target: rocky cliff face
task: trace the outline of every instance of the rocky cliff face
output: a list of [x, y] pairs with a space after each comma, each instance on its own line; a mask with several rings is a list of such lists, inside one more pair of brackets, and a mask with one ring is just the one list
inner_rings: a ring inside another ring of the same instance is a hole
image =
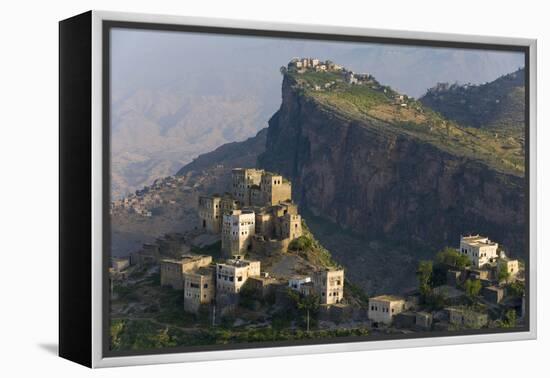
[[259, 167], [279, 172], [293, 180], [293, 196], [305, 208], [346, 228], [363, 235], [390, 239], [405, 243], [412, 242], [438, 249], [446, 245], [457, 246], [460, 235], [472, 232], [485, 234], [502, 243], [513, 255], [524, 256], [525, 240], [525, 210], [524, 177], [498, 172], [479, 161], [457, 156], [441, 150], [429, 143], [406, 135], [393, 132], [381, 122], [350, 119], [334, 110], [327, 109], [296, 87], [292, 78], [286, 76], [283, 83], [283, 100], [280, 108], [270, 121], [267, 135], [266, 150], [258, 159]]

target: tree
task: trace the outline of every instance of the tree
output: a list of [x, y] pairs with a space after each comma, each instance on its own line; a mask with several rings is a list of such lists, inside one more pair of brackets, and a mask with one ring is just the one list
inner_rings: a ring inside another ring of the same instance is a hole
[[428, 261], [420, 261], [418, 267], [417, 271], [417, 275], [419, 283], [419, 288], [421, 295], [425, 297], [430, 294], [433, 286], [432, 276], [433, 274], [433, 265], [432, 261], [426, 260]]
[[289, 289], [288, 293], [289, 297], [293, 300], [295, 304], [297, 309], [303, 313], [306, 319], [306, 331], [309, 332], [310, 328], [310, 318], [312, 314], [316, 313], [319, 307], [319, 297], [316, 295], [302, 295], [297, 292], [293, 290]]
[[476, 279], [467, 279], [465, 283], [465, 290], [468, 297], [472, 299], [478, 296], [481, 289], [481, 281]]
[[461, 270], [465, 268], [471, 264], [470, 260], [467, 256], [460, 253], [451, 247], [447, 247], [441, 251], [437, 253], [436, 258], [436, 262], [439, 264], [443, 264], [456, 269]]
[[513, 297], [522, 297], [524, 293], [525, 289], [525, 285], [523, 282], [519, 281], [515, 281], [507, 285], [507, 295], [509, 295]]
[[310, 295], [303, 297], [301, 301], [298, 304], [298, 308], [306, 313], [306, 331], [309, 332], [310, 328], [310, 313], [312, 312], [316, 312], [319, 307], [319, 299], [317, 296], [313, 295]]
[[517, 320], [517, 315], [515, 310], [511, 309], [507, 311], [505, 315], [505, 321], [503, 322], [503, 326], [507, 328], [512, 328], [516, 326]]
[[508, 270], [507, 264], [503, 263], [499, 264], [498, 279], [499, 281], [503, 281], [507, 283], [510, 277], [510, 274]]
[[313, 243], [311, 239], [303, 235], [291, 241], [288, 248], [289, 250], [298, 251], [303, 251], [311, 249], [313, 245]]

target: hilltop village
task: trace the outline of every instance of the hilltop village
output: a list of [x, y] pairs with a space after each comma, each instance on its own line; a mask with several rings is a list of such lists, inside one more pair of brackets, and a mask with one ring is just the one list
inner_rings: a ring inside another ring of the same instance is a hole
[[[289, 292], [294, 292], [296, 303], [307, 303], [307, 297], [312, 299], [310, 316], [316, 320], [317, 327], [331, 329], [346, 327], [377, 332], [445, 331], [458, 329], [509, 326], [521, 320], [524, 313], [523, 268], [518, 260], [509, 258], [497, 243], [478, 235], [462, 236], [457, 249], [448, 248], [437, 255], [435, 261], [423, 262], [419, 265], [419, 288], [404, 295], [384, 294], [361, 300], [345, 286], [345, 270], [336, 266], [309, 266], [309, 271], [272, 272], [262, 266], [262, 261], [269, 261], [270, 257], [290, 254], [297, 243], [304, 240], [304, 225], [296, 205], [292, 201], [292, 184], [282, 176], [261, 170], [239, 168], [232, 171], [231, 191], [221, 195], [203, 195], [198, 198], [199, 223], [192, 235], [172, 234], [146, 245], [128, 258], [112, 258], [111, 279], [114, 284], [129, 288], [140, 281], [131, 276], [137, 271], [150, 275], [159, 272], [159, 285], [182, 293], [183, 299], [179, 311], [204, 317], [214, 324], [227, 316], [238, 317], [240, 312], [252, 299], [269, 307], [288, 306]], [[197, 248], [189, 245], [190, 237], [215, 247]]]
[[[193, 230], [166, 234], [126, 257], [113, 257], [109, 273], [111, 285], [111, 314], [115, 325], [113, 338], [134, 322], [151, 322], [161, 335], [166, 329], [185, 334], [200, 331], [205, 343], [219, 342], [218, 337], [228, 337], [227, 342], [284, 339], [323, 336], [326, 330], [343, 335], [361, 335], [381, 333], [402, 333], [507, 327], [512, 328], [523, 324], [525, 313], [525, 268], [522, 261], [510, 257], [498, 243], [483, 235], [456, 235], [456, 246], [443, 248], [429, 260], [417, 262], [418, 288], [398, 293], [366, 293], [346, 278], [345, 271], [316, 240], [292, 199], [292, 183], [280, 174], [254, 168], [236, 168], [231, 171], [230, 182], [224, 194], [201, 194], [196, 197], [196, 223]], [[309, 91], [336, 91], [339, 85], [371, 86], [391, 97], [397, 107], [413, 106], [415, 101], [379, 84], [371, 75], [355, 73], [331, 62], [312, 58], [296, 58], [281, 70], [300, 75], [323, 72], [332, 73], [335, 79], [320, 85], [311, 80], [301, 82]], [[154, 209], [167, 201], [165, 194], [174, 189], [190, 193], [198, 188], [189, 186], [185, 177], [166, 177], [125, 198], [112, 202], [111, 214], [133, 214], [148, 218], [156, 216]], [[179, 206], [171, 198], [169, 206]]]
[[322, 92], [338, 90], [341, 84], [362, 87], [367, 87], [373, 90], [382, 92], [387, 96], [391, 97], [395, 105], [399, 107], [406, 108], [411, 106], [421, 112], [422, 108], [418, 106], [413, 98], [396, 92], [389, 87], [381, 84], [371, 75], [367, 73], [357, 73], [333, 62], [329, 60], [323, 61], [316, 58], [295, 58], [290, 61], [286, 67], [281, 67], [281, 72], [297, 74], [298, 78], [307, 76], [315, 73], [324, 74], [329, 74], [334, 80], [322, 80], [317, 82], [317, 80], [299, 80], [300, 85], [304, 88], [318, 92]]
[[[296, 205], [291, 200], [291, 183], [280, 175], [256, 169], [233, 169], [231, 191], [222, 195], [200, 196], [198, 200], [199, 223], [196, 234], [215, 240], [220, 240], [220, 258], [214, 263], [212, 256], [187, 253], [188, 249], [178, 258], [163, 258], [157, 246], [149, 244], [127, 261], [138, 265], [155, 264], [160, 265], [160, 284], [178, 290], [183, 290], [184, 299], [183, 310], [197, 314], [200, 308], [215, 303], [220, 313], [230, 312], [238, 304], [239, 294], [245, 284], [261, 293], [262, 298], [280, 288], [290, 287], [303, 295], [312, 293], [318, 296], [320, 305], [340, 304], [343, 300], [344, 282], [344, 270], [334, 267], [325, 267], [311, 271], [309, 275], [294, 275], [287, 277], [280, 274], [273, 278], [269, 272], [261, 270], [261, 261], [247, 259], [246, 255], [269, 257], [286, 252], [291, 244], [303, 236], [302, 221]], [[177, 245], [184, 242], [185, 237], [173, 235], [159, 242]], [[115, 270], [122, 271], [119, 266]]]

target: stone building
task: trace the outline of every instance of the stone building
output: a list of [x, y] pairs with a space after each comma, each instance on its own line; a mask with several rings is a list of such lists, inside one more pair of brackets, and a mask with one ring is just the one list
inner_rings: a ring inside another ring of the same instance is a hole
[[255, 217], [256, 225], [256, 234], [262, 236], [265, 241], [276, 240], [282, 240], [287, 239], [290, 241], [302, 235], [302, 226], [301, 217], [298, 213], [296, 205], [289, 201], [285, 201], [273, 206], [264, 207], [257, 212]]
[[317, 295], [319, 295], [321, 304], [326, 304], [328, 305], [340, 303], [343, 299], [344, 287], [344, 270], [335, 268], [326, 268], [322, 270], [315, 271], [313, 275], [312, 280]]
[[449, 320], [450, 324], [458, 327], [471, 328], [481, 328], [487, 325], [488, 321], [488, 315], [483, 313], [478, 312], [464, 307], [451, 307], [447, 309], [449, 316]]
[[474, 267], [479, 268], [490, 262], [493, 259], [498, 258], [498, 243], [493, 242], [486, 237], [478, 235], [472, 236], [462, 236], [460, 240], [460, 245], [459, 252], [467, 256], [470, 260], [473, 266]]
[[132, 265], [143, 266], [156, 263], [160, 260], [160, 255], [159, 246], [155, 244], [151, 243], [145, 243], [139, 251], [133, 252], [130, 256], [130, 262]]
[[374, 322], [382, 323], [387, 324], [391, 324], [393, 317], [394, 316], [404, 311], [405, 309], [405, 300], [400, 297], [389, 295], [381, 295], [379, 296], [370, 298], [368, 306], [368, 318]]
[[112, 269], [116, 272], [120, 272], [125, 270], [126, 269], [130, 266], [130, 258], [128, 257], [121, 258], [119, 257], [111, 257], [111, 265]]
[[302, 235], [302, 229], [301, 216], [287, 213], [282, 218], [280, 221], [281, 233], [281, 239], [285, 239], [294, 240]]
[[175, 289], [180, 290], [184, 288], [184, 273], [208, 266], [212, 261], [212, 257], [205, 255], [185, 255], [180, 259], [163, 259], [160, 263], [160, 276], [161, 286], [169, 286]]
[[221, 242], [222, 252], [228, 257], [244, 254], [251, 248], [251, 240], [255, 233], [255, 213], [251, 210], [234, 210], [223, 216]]
[[263, 297], [265, 297], [274, 292], [276, 288], [281, 284], [276, 278], [270, 277], [266, 274], [258, 276], [252, 276], [248, 277], [247, 283], [251, 288], [257, 292]]
[[217, 294], [223, 295], [224, 294], [237, 294], [245, 283], [249, 277], [260, 277], [260, 261], [252, 261], [236, 259], [230, 259], [224, 263], [216, 265], [216, 284]]
[[214, 300], [215, 294], [215, 284], [213, 267], [203, 267], [196, 270], [184, 273], [184, 310], [191, 313], [198, 313], [201, 305], [209, 304]]
[[[221, 211], [221, 215], [227, 214], [234, 210], [235, 210], [239, 209], [239, 205], [237, 199], [236, 201], [230, 193], [224, 193], [224, 194], [221, 199], [220, 203]], [[220, 231], [221, 229], [221, 223], [222, 223], [220, 218]]]
[[259, 185], [262, 178], [263, 170], [255, 169], [236, 168], [232, 170], [232, 193], [235, 200], [239, 201], [242, 205], [247, 206], [251, 205], [250, 194], [250, 190], [253, 185]]
[[198, 206], [198, 214], [200, 219], [200, 223], [199, 228], [204, 230], [208, 232], [216, 233], [220, 233], [221, 219], [221, 202], [222, 198], [216, 194], [212, 196], [200, 196]]
[[509, 277], [513, 279], [517, 274], [519, 271], [519, 261], [515, 259], [511, 259], [507, 257], [504, 253], [501, 253], [500, 259], [499, 257], [496, 267], [497, 269], [497, 275], [501, 273], [499, 272], [505, 268], [509, 275]]
[[265, 205], [275, 205], [281, 202], [287, 201], [291, 201], [291, 183], [287, 180], [283, 178], [283, 176], [268, 172], [265, 172], [261, 177], [260, 187]]
[[311, 277], [303, 275], [295, 275], [290, 278], [288, 282], [288, 287], [294, 290], [299, 291], [300, 291], [302, 285], [312, 282]]

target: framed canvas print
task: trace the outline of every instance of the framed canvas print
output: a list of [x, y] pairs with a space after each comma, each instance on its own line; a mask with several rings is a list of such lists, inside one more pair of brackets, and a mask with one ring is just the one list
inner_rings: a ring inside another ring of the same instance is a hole
[[207, 360], [527, 339], [536, 338], [536, 40], [256, 22], [91, 11], [60, 22], [60, 356], [91, 367]]

